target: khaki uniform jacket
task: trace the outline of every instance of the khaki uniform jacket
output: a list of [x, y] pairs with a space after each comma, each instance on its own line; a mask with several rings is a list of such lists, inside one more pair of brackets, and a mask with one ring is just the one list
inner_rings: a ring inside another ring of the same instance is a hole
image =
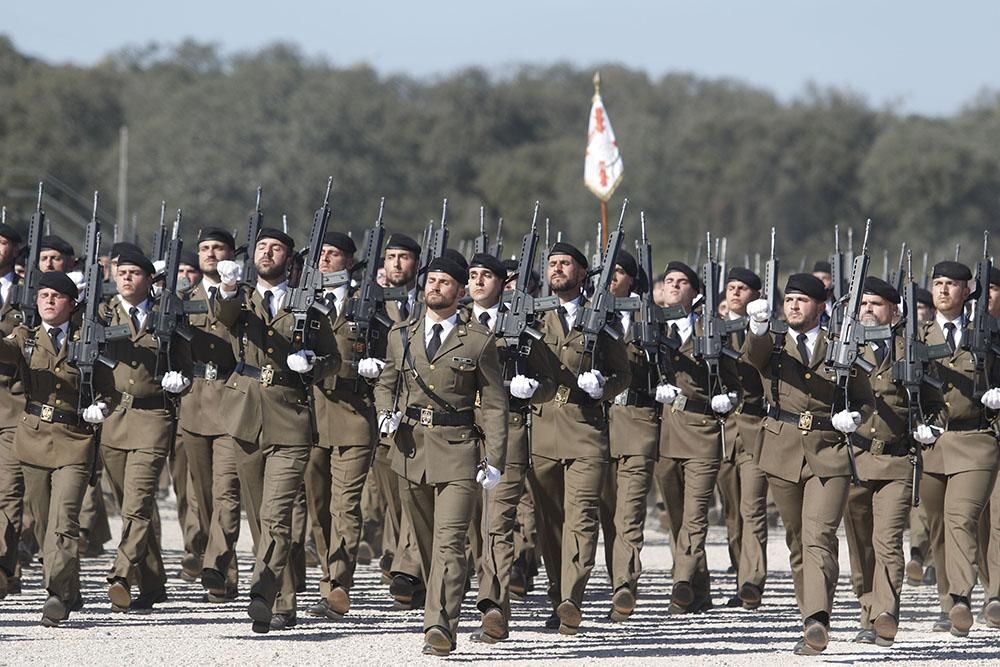
[[[924, 471], [931, 473], [952, 475], [961, 472], [996, 469], [1000, 459], [1000, 449], [997, 438], [988, 425], [986, 430], [980, 430], [980, 420], [985, 410], [978, 397], [973, 396], [976, 386], [981, 391], [998, 385], [997, 376], [1000, 371], [1000, 363], [991, 353], [977, 383], [974, 357], [969, 350], [959, 346], [951, 357], [943, 358], [930, 363], [932, 371], [943, 383], [942, 392], [948, 412], [948, 430], [930, 447], [924, 451]], [[921, 332], [926, 344], [931, 345], [945, 343], [945, 338], [940, 326], [933, 321], [923, 323]], [[967, 344], [970, 333], [968, 329], [963, 332], [962, 345]], [[995, 422], [997, 414], [986, 411], [986, 416]]]
[[624, 405], [618, 404], [618, 397], [614, 398], [609, 409], [610, 439], [610, 454], [612, 458], [635, 455], [653, 458], [657, 456], [657, 440], [651, 439], [650, 434], [660, 427], [660, 405], [649, 393], [651, 384], [654, 388], [658, 382], [658, 374], [649, 361], [639, 342], [630, 330], [623, 336], [622, 341], [625, 345], [630, 369], [631, 381], [627, 390], [618, 395], [623, 396], [636, 394], [651, 402], [651, 406]]
[[[24, 354], [24, 347], [31, 331], [26, 326], [19, 326], [0, 342], [0, 363], [17, 365], [30, 401], [72, 413], [77, 413], [79, 397], [79, 371], [67, 363], [68, 339], [78, 339], [78, 331], [71, 325], [68, 338], [62, 342], [58, 355], [54, 350], [50, 339], [41, 325], [34, 330], [34, 350], [29, 363]], [[22, 463], [49, 468], [91, 463], [95, 448], [93, 431], [90, 425], [83, 422], [77, 425], [41, 421], [40, 416], [28, 414], [22, 405], [18, 418], [14, 442], [14, 454]], [[95, 400], [102, 400], [114, 385], [110, 370], [98, 363], [94, 372]]]
[[[226, 432], [238, 440], [261, 443], [266, 449], [273, 445], [314, 445], [314, 425], [304, 378], [288, 369], [287, 356], [294, 351], [292, 340], [293, 314], [280, 310], [273, 319], [266, 313], [259, 292], [254, 288], [248, 297], [242, 291], [233, 297], [220, 300], [217, 317], [231, 331], [233, 352], [239, 365], [241, 343], [247, 365], [260, 369], [270, 366], [276, 374], [287, 376], [290, 382], [264, 385], [259, 380], [234, 372], [226, 383], [222, 398], [222, 414]], [[312, 372], [313, 379], [319, 380], [335, 374], [341, 366], [341, 360], [328, 317], [316, 318], [319, 328], [312, 340], [313, 351], [317, 354]]]
[[[24, 410], [25, 400], [23, 388], [17, 373], [18, 363], [0, 364], [0, 429], [16, 427]], [[8, 336], [20, 325], [22, 318], [13, 298], [17, 287], [16, 282], [10, 289], [8, 298], [0, 309], [0, 336]]]
[[[808, 367], [804, 365], [796, 347], [794, 331], [787, 332], [780, 358], [779, 397], [772, 396], [770, 365], [775, 334], [768, 332], [759, 336], [750, 332], [747, 338], [747, 360], [764, 375], [764, 389], [769, 405], [775, 405], [776, 398], [782, 410], [796, 413], [811, 412], [818, 417], [831, 418], [831, 405], [839, 404], [839, 391], [833, 371], [823, 367], [827, 346], [825, 332], [821, 330]], [[835, 430], [803, 430], [792, 424], [767, 417], [763, 421], [763, 437], [758, 464], [764, 472], [790, 482], [799, 482], [804, 461], [814, 474], [820, 477], [846, 476], [851, 473], [844, 435]], [[859, 372], [852, 377], [848, 387], [849, 408], [861, 414], [862, 423], [870, 417], [874, 407], [874, 398], [868, 375]]]
[[236, 364], [229, 330], [218, 318], [219, 294], [211, 301], [204, 281], [192, 290], [189, 301], [205, 305], [207, 313], [193, 313], [188, 316], [188, 323], [193, 333], [190, 348], [193, 363], [213, 365], [218, 379], [212, 380], [193, 376], [191, 386], [180, 402], [179, 418], [182, 427], [189, 432], [205, 436], [217, 437], [227, 433], [223, 420], [222, 401], [223, 391], [227, 380]]
[[[117, 296], [102, 306], [101, 313], [110, 326], [128, 325], [132, 335], [128, 338], [112, 341], [107, 344], [105, 354], [117, 362], [113, 370], [114, 388], [109, 394], [107, 402], [111, 412], [103, 423], [101, 443], [112, 448], [130, 450], [145, 449], [166, 452], [170, 449], [175, 429], [173, 398], [167, 395], [156, 378], [159, 351], [157, 340], [149, 330], [156, 316], [155, 308], [150, 310], [140, 331], [134, 329], [127, 308]], [[172, 343], [171, 369], [181, 372], [186, 378], [191, 379], [190, 349], [188, 343], [178, 336]], [[166, 371], [165, 360], [159, 358], [160, 374]], [[140, 408], [129, 404], [130, 400], [144, 407]], [[152, 407], [145, 407], [147, 401]]]
[[[691, 334], [681, 347], [670, 355], [668, 375], [671, 383], [680, 388], [682, 395], [690, 402], [700, 402], [706, 406], [703, 412], [693, 411], [688, 403], [688, 409], [679, 409], [684, 399], [675, 400], [673, 404], [662, 406], [663, 425], [661, 431], [660, 456], [681, 459], [721, 459], [720, 427], [717, 416], [710, 408], [711, 397], [718, 391], [709, 386], [708, 370], [704, 362], [693, 357], [695, 338], [703, 332], [700, 318], [695, 324]], [[724, 388], [732, 391], [738, 387], [735, 361], [723, 356], [719, 362], [719, 375]], [[733, 449], [736, 432], [729, 432], [727, 436], [727, 452]]]
[[[480, 440], [489, 463], [502, 471], [505, 466], [508, 410], [507, 392], [504, 388], [494, 336], [480, 324], [459, 321], [446, 336], [433, 359], [428, 360], [424, 340], [424, 317], [394, 325], [389, 334], [386, 363], [375, 387], [376, 406], [381, 412], [394, 410], [397, 380], [401, 377], [398, 410], [404, 413], [403, 419], [393, 438], [394, 444], [390, 454], [393, 471], [411, 482], [432, 484], [475, 479], [480, 458]], [[405, 415], [408, 407], [444, 412], [444, 408], [431, 398], [412, 377], [415, 371], [431, 392], [459, 412], [475, 412], [475, 396], [479, 395], [478, 428], [466, 426], [425, 426]], [[401, 331], [405, 328], [409, 338], [409, 348], [414, 369], [405, 361]]]
[[731, 431], [737, 434], [732, 451], [732, 458], [736, 464], [755, 459], [759, 453], [762, 418], [766, 409], [764, 398], [763, 380], [760, 372], [746, 359], [746, 348], [749, 332], [745, 330], [742, 344], [737, 333], [732, 334], [731, 344], [741, 352], [741, 357], [736, 363], [736, 369], [740, 390], [740, 403], [737, 410], [727, 419], [727, 434]]
[[[592, 400], [579, 388], [577, 383], [583, 349], [583, 333], [575, 328], [564, 335], [559, 314], [554, 310], [545, 313], [539, 324], [543, 338], [534, 344], [542, 354], [537, 368], [533, 367], [534, 375], [540, 384], [531, 402], [537, 406], [538, 419], [534, 419], [532, 437], [533, 453], [550, 459], [563, 460], [582, 458], [599, 458], [607, 461], [610, 455], [606, 406], [616, 396], [630, 386], [632, 380], [627, 351], [623, 342], [602, 334], [598, 340], [593, 367], [601, 372], [606, 380], [602, 400]], [[585, 300], [579, 307], [586, 307]]]

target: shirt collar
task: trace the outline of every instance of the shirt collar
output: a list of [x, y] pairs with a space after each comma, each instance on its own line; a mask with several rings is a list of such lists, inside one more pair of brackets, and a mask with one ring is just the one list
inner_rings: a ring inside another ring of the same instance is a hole
[[284, 281], [278, 285], [271, 287], [265, 287], [262, 283], [258, 282], [256, 288], [259, 295], [263, 298], [266, 291], [271, 291], [276, 296], [282, 295], [289, 290], [287, 281]]
[[139, 312], [145, 315], [149, 312], [150, 307], [150, 303], [149, 299], [144, 300], [138, 304], [134, 306], [126, 301], [123, 296], [120, 294], [117, 295], [120, 302], [126, 313], [130, 313], [132, 307], [137, 308]]
[[939, 312], [935, 316], [938, 324], [943, 332], [945, 329], [945, 325], [950, 322], [954, 324], [957, 330], [963, 329], [964, 323], [964, 316], [960, 313], [956, 318], [949, 320]]
[[57, 327], [55, 327], [43, 321], [42, 324], [45, 332], [48, 336], [50, 331], [54, 328], [59, 329], [65, 337], [68, 333], [69, 321], [65, 322]]
[[497, 317], [500, 303], [499, 302], [488, 308], [483, 308], [473, 302], [473, 314], [477, 321], [482, 313], [485, 312], [489, 313], [491, 322]]

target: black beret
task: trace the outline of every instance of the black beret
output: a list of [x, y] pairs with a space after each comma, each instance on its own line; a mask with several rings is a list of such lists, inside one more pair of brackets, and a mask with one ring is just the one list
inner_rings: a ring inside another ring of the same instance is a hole
[[932, 278], [943, 277], [955, 280], [972, 280], [972, 273], [969, 267], [960, 262], [954, 261], [943, 261], [938, 263], [933, 267]]
[[39, 283], [39, 288], [47, 288], [52, 289], [75, 300], [79, 297], [78, 288], [71, 278], [68, 277], [66, 273], [59, 271], [50, 271], [42, 274]]
[[749, 269], [742, 267], [732, 267], [728, 273], [727, 282], [735, 280], [744, 283], [753, 290], [760, 291], [762, 287], [762, 282], [759, 276]]
[[58, 252], [64, 255], [74, 256], [75, 255], [73, 247], [66, 241], [60, 237], [55, 235], [43, 236], [40, 242], [40, 250], [50, 249]]
[[827, 297], [827, 290], [822, 281], [818, 278], [810, 273], [797, 273], [789, 276], [784, 292], [786, 295], [797, 293], [803, 294], [817, 301], [825, 301]]
[[145, 255], [131, 251], [126, 249], [121, 252], [117, 259], [118, 266], [129, 265], [133, 265], [140, 268], [150, 275], [152, 275], [156, 272], [153, 264]]
[[929, 290], [918, 286], [916, 290], [916, 298], [918, 303], [933, 308], [933, 297]]
[[197, 255], [195, 252], [188, 250], [183, 250], [180, 256], [179, 264], [194, 267], [200, 271], [200, 266]]
[[643, 268], [639, 267], [633, 288], [635, 292], [641, 295], [647, 293], [649, 290], [649, 281]]
[[867, 276], [864, 281], [863, 290], [864, 293], [878, 296], [893, 304], [900, 304], [900, 296], [897, 290], [887, 282], [875, 276]]
[[326, 245], [330, 245], [352, 255], [358, 250], [353, 239], [345, 233], [334, 231], [328, 231], [324, 237], [323, 242]]
[[567, 255], [573, 258], [579, 264], [585, 268], [589, 268], [589, 262], [581, 251], [574, 246], [568, 243], [559, 241], [554, 244], [548, 254], [549, 258], [556, 255]]
[[825, 260], [820, 260], [815, 262], [812, 270], [813, 272], [832, 273], [832, 267], [830, 262]]
[[502, 281], [506, 281], [507, 275], [507, 270], [502, 262], [492, 255], [484, 253], [478, 253], [473, 256], [469, 266], [471, 268], [484, 268], [492, 272], [498, 278]]
[[664, 273], [664, 280], [666, 275], [672, 272], [680, 272], [685, 274], [692, 286], [696, 291], [700, 291], [701, 285], [698, 274], [689, 266], [685, 262], [675, 261], [670, 261]]
[[294, 250], [295, 246], [293, 239], [281, 230], [274, 228], [266, 227], [259, 230], [255, 243], [263, 239], [274, 239], [285, 245], [290, 250]]
[[452, 260], [457, 264], [467, 270], [469, 266], [467, 259], [458, 251], [452, 248], [445, 248], [442, 253], [442, 257]]
[[390, 236], [385, 248], [387, 250], [394, 249], [412, 252], [415, 256], [419, 257], [421, 250], [419, 243], [409, 236], [401, 233], [394, 233]]
[[[519, 261], [514, 259], [502, 260], [502, 265], [506, 271], [508, 279], [512, 276], [517, 274], [519, 266]], [[538, 271], [534, 269], [532, 269], [530, 275], [529, 286], [533, 281], [536, 285], [540, 283], [540, 277]]]
[[123, 251], [129, 251], [134, 253], [143, 254], [141, 248], [134, 243], [122, 241], [123, 242], [117, 242], [112, 245], [109, 257], [112, 259], [116, 259]]
[[202, 229], [198, 241], [199, 242], [212, 240], [221, 242], [235, 250], [235, 240], [231, 232], [219, 227], [207, 227]]
[[992, 266], [990, 273], [990, 278], [989, 282], [992, 285], [1000, 286], [1000, 267]]
[[22, 237], [19, 232], [9, 225], [5, 223], [0, 223], [0, 237], [6, 238], [14, 243], [18, 244], [22, 243]]
[[627, 275], [634, 279], [638, 276], [639, 268], [637, 262], [634, 256], [626, 250], [619, 250], [616, 259], [616, 265], [620, 266]]
[[468, 271], [455, 261], [446, 257], [442, 256], [431, 261], [427, 270], [428, 274], [432, 272], [443, 272], [449, 275], [457, 281], [460, 285], [464, 286], [468, 281]]

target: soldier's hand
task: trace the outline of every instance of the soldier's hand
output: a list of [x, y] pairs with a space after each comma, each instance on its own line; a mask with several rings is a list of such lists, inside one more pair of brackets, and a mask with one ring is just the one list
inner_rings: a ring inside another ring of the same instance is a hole
[[107, 413], [107, 405], [103, 402], [98, 402], [87, 407], [83, 412], [82, 416], [85, 421], [92, 424], [97, 424], [101, 423], [105, 420]]
[[992, 410], [996, 410], [1000, 409], [1000, 388], [994, 387], [984, 393], [981, 399], [982, 404], [987, 408]]
[[833, 415], [831, 419], [832, 424], [837, 431], [849, 434], [856, 431], [861, 422], [860, 412], [854, 411], [843, 410]]
[[578, 376], [578, 387], [589, 395], [592, 399], [597, 400], [602, 399], [604, 392], [603, 388], [605, 380], [600, 371], [593, 370], [585, 372]]
[[516, 398], [523, 399], [530, 399], [538, 388], [540, 382], [522, 375], [517, 375], [512, 378], [510, 386], [510, 394]]
[[170, 371], [165, 373], [161, 381], [161, 388], [168, 392], [176, 394], [180, 393], [190, 385], [190, 380], [177, 371]]
[[390, 435], [395, 432], [398, 428], [402, 418], [402, 413], [398, 411], [394, 412], [383, 411], [379, 415], [379, 430], [381, 435], [386, 436]]
[[358, 363], [358, 374], [362, 377], [369, 379], [375, 379], [379, 377], [385, 365], [385, 362], [379, 359], [370, 357], [361, 359]]
[[913, 432], [913, 438], [919, 443], [925, 445], [933, 444], [937, 440], [937, 435], [931, 427], [925, 424], [919, 424]]
[[768, 322], [771, 316], [770, 305], [766, 299], [758, 299], [747, 304], [747, 315], [753, 320], [760, 323]]
[[498, 469], [493, 466], [484, 460], [484, 465], [480, 467], [475, 480], [486, 490], [490, 490], [499, 484], [501, 473]]
[[711, 404], [712, 410], [718, 414], [728, 414], [733, 408], [735, 403], [736, 397], [734, 393], [730, 392], [729, 393], [716, 395], [711, 398]]
[[236, 286], [239, 280], [241, 272], [240, 266], [237, 262], [230, 260], [223, 260], [218, 262], [217, 267], [221, 283], [225, 287], [226, 291], [231, 292]]
[[656, 401], [666, 405], [672, 404], [680, 393], [680, 388], [667, 382], [666, 384], [661, 384], [656, 387], [655, 397]]
[[286, 362], [290, 370], [299, 373], [306, 373], [312, 370], [315, 362], [315, 353], [311, 350], [300, 350], [287, 356]]

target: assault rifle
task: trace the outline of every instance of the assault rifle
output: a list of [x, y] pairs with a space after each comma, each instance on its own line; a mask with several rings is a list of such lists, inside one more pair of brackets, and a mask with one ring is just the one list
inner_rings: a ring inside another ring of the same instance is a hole
[[157, 369], [154, 377], [159, 379], [163, 377], [159, 364], [163, 360], [167, 372], [172, 370], [172, 352], [174, 337], [178, 335], [189, 342], [194, 334], [187, 324], [184, 303], [177, 293], [178, 272], [183, 245], [183, 241], [179, 233], [183, 213], [178, 208], [170, 239], [166, 244], [164, 251], [163, 287], [159, 299], [159, 306], [154, 318], [152, 331], [157, 340], [158, 348]]
[[247, 239], [245, 249], [245, 260], [242, 269], [241, 282], [250, 293], [255, 289], [257, 280], [257, 271], [254, 259], [256, 241], [263, 223], [263, 216], [261, 205], [262, 187], [258, 186], [256, 193], [255, 211], [249, 216], [247, 231]]
[[447, 247], [449, 232], [447, 225], [447, 197], [443, 200], [440, 226], [435, 228], [433, 222], [429, 224], [424, 237], [424, 244], [422, 245], [421, 266], [417, 276], [416, 299], [410, 319], [417, 319], [422, 313], [423, 306], [420, 296], [423, 292], [426, 284], [428, 268], [432, 261], [442, 256]]
[[473, 249], [474, 254], [486, 253], [488, 250], [488, 236], [485, 231], [485, 207], [481, 206], [480, 209], [480, 215], [479, 234], [475, 239]]
[[[973, 356], [975, 367], [975, 380], [973, 397], [978, 401], [989, 386], [980, 386], [980, 382], [984, 375], [988, 354], [1000, 355], [1000, 345], [997, 338], [998, 326], [996, 319], [989, 314], [988, 307], [992, 264], [988, 251], [989, 232], [984, 230], [983, 257], [976, 263], [976, 279], [977, 285], [968, 340], [968, 348]], [[986, 413], [981, 412], [984, 418]]]
[[163, 260], [167, 251], [168, 237], [167, 226], [165, 220], [165, 201], [161, 201], [161, 207], [159, 227], [154, 234], [151, 260], [155, 262]]
[[38, 326], [40, 320], [37, 308], [37, 295], [42, 272], [38, 267], [41, 239], [45, 223], [45, 214], [42, 208], [43, 183], [39, 181], [36, 209], [30, 219], [26, 261], [24, 278], [17, 292], [17, 302], [21, 311], [23, 323], [30, 328]]
[[318, 269], [323, 243], [331, 213], [329, 202], [333, 179], [331, 175], [328, 180], [322, 205], [315, 211], [301, 275], [297, 285], [289, 290], [288, 299], [283, 309], [293, 315], [292, 334], [292, 342], [297, 350], [312, 349], [312, 337], [319, 328], [319, 322], [313, 315], [313, 310], [323, 316], [328, 316], [331, 308], [322, 297], [324, 286], [323, 273]]
[[778, 299], [778, 276], [780, 263], [775, 251], [775, 228], [771, 227], [771, 235], [770, 256], [765, 265], [763, 291], [764, 297], [768, 304], [771, 315], [770, 328], [772, 332], [781, 334], [787, 332], [788, 328], [787, 323], [778, 317], [780, 303]]
[[835, 225], [834, 231], [835, 239], [834, 253], [829, 258], [831, 269], [832, 306], [828, 327], [831, 332], [840, 330], [843, 313], [843, 307], [845, 283], [845, 255], [841, 249], [840, 242], [839, 225]]
[[498, 259], [503, 260], [502, 254], [503, 252], [503, 219], [501, 216], [498, 220], [496, 238], [491, 250], [491, 254]]

